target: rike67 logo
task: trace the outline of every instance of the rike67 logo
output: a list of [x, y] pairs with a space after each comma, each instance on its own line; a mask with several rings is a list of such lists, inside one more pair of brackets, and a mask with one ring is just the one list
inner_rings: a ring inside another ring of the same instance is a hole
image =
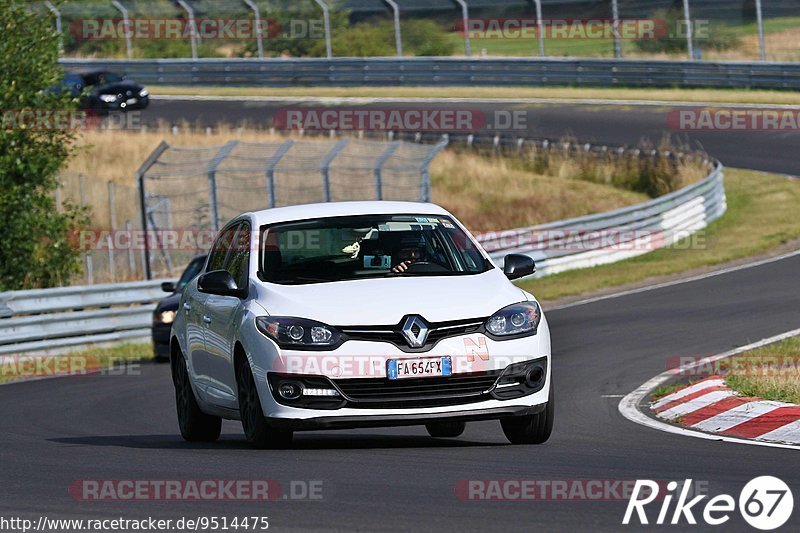
[[675, 481], [667, 482], [665, 494], [660, 494], [659, 490], [664, 485], [651, 480], [637, 480], [626, 509], [622, 523], [626, 525], [637, 522], [643, 525], [649, 524], [653, 517], [648, 515], [645, 507], [659, 499], [660, 507], [654, 523], [659, 525], [687, 523], [693, 525], [698, 524], [695, 513], [708, 525], [717, 526], [726, 523], [737, 509], [747, 523], [760, 530], [774, 530], [787, 522], [793, 511], [793, 495], [788, 485], [778, 478], [770, 476], [760, 476], [748, 482], [738, 496], [738, 503], [732, 495], [724, 494], [715, 496], [700, 504], [709, 495], [703, 494], [694, 496], [691, 491], [692, 487], [692, 479], [687, 479], [681, 484]]

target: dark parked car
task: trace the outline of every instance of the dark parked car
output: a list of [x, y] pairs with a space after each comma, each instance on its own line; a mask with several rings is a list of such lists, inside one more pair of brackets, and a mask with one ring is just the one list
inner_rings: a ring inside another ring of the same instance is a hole
[[153, 314], [152, 331], [152, 338], [156, 361], [169, 361], [169, 347], [170, 331], [177, 311], [182, 290], [188, 283], [202, 271], [206, 261], [206, 254], [194, 258], [186, 268], [177, 283], [167, 282], [162, 283], [162, 289], [171, 294], [159, 302]]
[[141, 85], [118, 74], [103, 70], [92, 70], [67, 73], [63, 81], [63, 90], [68, 90], [75, 97], [80, 96], [87, 87], [90, 91], [82, 97], [81, 108], [104, 111], [124, 111], [136, 109], [145, 109], [149, 104], [149, 91]]

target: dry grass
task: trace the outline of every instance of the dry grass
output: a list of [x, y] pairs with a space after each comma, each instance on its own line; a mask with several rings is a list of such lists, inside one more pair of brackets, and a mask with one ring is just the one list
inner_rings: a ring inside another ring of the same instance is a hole
[[548, 176], [521, 169], [518, 162], [500, 157], [491, 159], [472, 154], [447, 151], [436, 158], [431, 167], [433, 195], [433, 201], [453, 212], [473, 231], [488, 231], [527, 226], [592, 213], [605, 211], [642, 202], [648, 199], [646, 195], [577, 179], [572, 179], [568, 171], [555, 176]]
[[732, 358], [731, 365], [731, 372], [726, 378], [726, 384], [746, 396], [762, 398], [769, 400], [782, 401], [800, 404], [800, 337], [793, 337], [778, 343], [745, 353]]

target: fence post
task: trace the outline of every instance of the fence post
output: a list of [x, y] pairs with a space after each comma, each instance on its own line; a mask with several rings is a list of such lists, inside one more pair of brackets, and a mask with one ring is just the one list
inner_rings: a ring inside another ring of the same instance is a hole
[[402, 49], [402, 43], [400, 23], [399, 12], [399, 7], [397, 3], [393, 0], [384, 0], [391, 8], [393, 11], [394, 27], [395, 33], [396, 55], [401, 58], [403, 54]]
[[[87, 284], [94, 284], [93, 265], [92, 251], [85, 251], [84, 254], [85, 263], [87, 279]], [[86, 207], [87, 203], [86, 193], [85, 176], [81, 174], [79, 177], [79, 185], [80, 203], [81, 207]]]
[[542, 18], [542, 9], [541, 0], [533, 0], [535, 5], [537, 24], [538, 43], [539, 51], [539, 57], [545, 57], [544, 40], [544, 24]]
[[185, 0], [177, 0], [178, 4], [186, 11], [189, 18], [189, 33], [193, 59], [198, 59], [197, 40], [197, 28], [194, 11]]
[[346, 146], [349, 142], [349, 138], [343, 138], [337, 142], [334, 146], [324, 157], [321, 163], [321, 172], [323, 183], [324, 201], [331, 202], [330, 176], [329, 175], [330, 166], [333, 161]]
[[294, 145], [295, 141], [291, 140], [287, 140], [277, 149], [274, 155], [267, 160], [266, 167], [266, 174], [269, 199], [269, 207], [273, 209], [276, 205], [275, 184], [274, 172], [277, 165], [282, 158], [291, 148]]
[[382, 187], [382, 173], [383, 167], [387, 160], [398, 150], [400, 143], [398, 142], [392, 142], [379, 157], [376, 161], [374, 169], [374, 173], [376, 194], [376, 200], [383, 200]]
[[464, 30], [465, 42], [465, 53], [467, 57], [471, 57], [471, 47], [469, 29], [469, 20], [468, 5], [465, 0], [455, 0], [455, 2], [461, 6], [462, 14], [462, 21]]
[[209, 198], [212, 220], [211, 222], [212, 228], [216, 233], [219, 229], [219, 217], [216, 178], [216, 172], [218, 167], [235, 147], [239, 142], [235, 140], [229, 142], [222, 146], [215, 156], [210, 162], [208, 166], [207, 171], [209, 186]]
[[112, 282], [116, 280], [116, 271], [114, 247], [116, 240], [114, 237], [114, 232], [116, 225], [115, 191], [115, 185], [113, 181], [108, 181], [109, 222], [110, 224], [108, 255], [110, 278]]
[[618, 0], [612, 0], [612, 9], [613, 29], [614, 51], [614, 58], [622, 58], [621, 49], [619, 29], [619, 17]]
[[449, 144], [449, 136], [445, 134], [440, 142], [433, 146], [420, 164], [421, 176], [421, 188], [420, 201], [425, 202], [431, 202], [431, 189], [429, 167], [431, 161]]
[[[134, 254], [133, 249], [133, 245], [129, 243], [127, 254], [128, 258], [128, 262], [129, 272], [132, 278], [136, 276], [136, 267]], [[132, 224], [130, 220], [126, 220], [125, 227], [129, 242], [132, 240], [132, 235], [133, 229]]]
[[690, 62], [694, 60], [693, 33], [693, 26], [691, 20], [689, 0], [683, 0], [684, 21], [685, 29], [687, 33], [687, 50]]
[[260, 12], [258, 6], [251, 0], [243, 0], [246, 5], [253, 11], [254, 15], [254, 21], [256, 29], [257, 45], [257, 51], [259, 59], [263, 59], [264, 55], [263, 44], [263, 34], [261, 25]]
[[55, 16], [56, 27], [56, 31], [58, 35], [58, 46], [59, 54], [63, 53], [63, 45], [62, 22], [62, 17], [60, 12], [53, 3], [48, 0], [43, 3], [49, 11]]
[[120, 11], [123, 17], [125, 29], [126, 51], [128, 59], [132, 58], [132, 29], [129, 18], [129, 13], [127, 9], [117, 0], [112, 0], [112, 5]]
[[147, 280], [152, 279], [152, 274], [150, 260], [150, 255], [148, 229], [148, 223], [146, 199], [145, 178], [146, 173], [155, 163], [164, 152], [170, 147], [165, 141], [162, 141], [154, 150], [140, 167], [135, 174], [138, 188], [140, 213], [142, 228], [144, 235], [143, 263], [143, 272]]
[[326, 54], [327, 58], [331, 58], [332, 56], [331, 33], [330, 24], [329, 8], [327, 4], [322, 0], [315, 0], [322, 10], [323, 14], [323, 19], [325, 35], [326, 47]]
[[763, 20], [762, 4], [761, 0], [755, 0], [756, 11], [757, 21], [759, 40], [759, 55], [761, 61], [766, 61], [766, 53], [764, 33]]

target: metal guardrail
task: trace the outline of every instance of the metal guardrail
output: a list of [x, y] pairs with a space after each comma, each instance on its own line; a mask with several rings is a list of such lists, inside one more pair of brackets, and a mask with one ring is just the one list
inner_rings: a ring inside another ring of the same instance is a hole
[[717, 163], [707, 177], [689, 186], [647, 202], [616, 210], [551, 223], [495, 233], [488, 233], [475, 236], [494, 260], [499, 261], [508, 253], [522, 253], [536, 259], [538, 272], [532, 277], [540, 277], [568, 270], [591, 267], [615, 262], [668, 246], [695, 233], [723, 215], [727, 208], [722, 164]]
[[[727, 208], [722, 164], [714, 163], [709, 175], [696, 183], [650, 201], [621, 209], [530, 227], [477, 235], [478, 239], [493, 259], [501, 263], [503, 256], [509, 253], [525, 253], [537, 261], [537, 276], [615, 262], [667, 246], [698, 231], [723, 215]], [[152, 281], [30, 290], [0, 293], [0, 355], [30, 353], [59, 353], [85, 345], [117, 342], [125, 340], [144, 340], [149, 338], [154, 303], [165, 296], [160, 287], [161, 280]], [[496, 147], [499, 138], [490, 140]]]
[[16, 291], [0, 293], [0, 355], [28, 353], [54, 353], [89, 344], [101, 344], [125, 340], [136, 341], [149, 339], [152, 314], [156, 302], [165, 296], [160, 285], [163, 280]]
[[649, 87], [783, 89], [800, 89], [800, 63], [754, 62], [725, 62], [574, 58], [438, 58], [411, 57], [407, 58], [352, 58], [198, 59], [119, 60], [111, 59], [61, 59], [62, 66], [70, 70], [105, 68], [123, 72], [143, 84], [191, 86], [401, 86], [405, 85], [510, 86], [554, 86]]

